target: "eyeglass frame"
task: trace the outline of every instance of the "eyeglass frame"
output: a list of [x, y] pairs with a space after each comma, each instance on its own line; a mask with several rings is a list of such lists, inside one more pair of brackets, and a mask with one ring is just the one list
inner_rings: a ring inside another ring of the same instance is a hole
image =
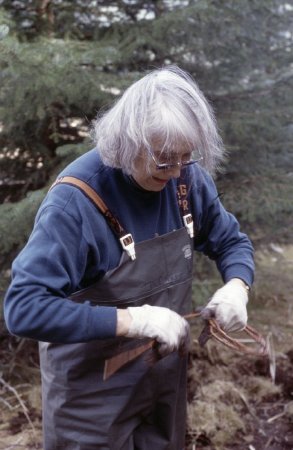
[[200, 157], [197, 159], [193, 159], [186, 162], [168, 163], [158, 163], [154, 154], [152, 150], [151, 149], [147, 147], [147, 150], [152, 159], [155, 164], [156, 170], [170, 170], [179, 167], [186, 167], [194, 164], [199, 162], [199, 161], [203, 160], [203, 156], [199, 150]]

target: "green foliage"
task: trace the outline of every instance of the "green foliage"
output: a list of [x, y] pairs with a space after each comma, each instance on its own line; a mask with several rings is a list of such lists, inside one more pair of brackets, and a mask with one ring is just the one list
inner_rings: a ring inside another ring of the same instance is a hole
[[146, 16], [156, 18], [164, 12], [171, 10], [179, 6], [168, 0], [136, 0], [132, 1], [114, 0], [90, 0], [47, 0], [19, 0], [15, 3], [10, 0], [1, 0], [0, 4], [5, 11], [9, 13], [15, 22], [15, 28], [20, 39], [25, 40], [31, 40], [39, 37], [40, 34], [58, 38], [97, 39], [103, 35], [104, 31], [110, 28], [116, 23], [127, 25], [134, 23]]
[[206, 93], [210, 92], [211, 98], [222, 97], [228, 94], [248, 92], [255, 87], [261, 88], [263, 82], [268, 89], [267, 80], [282, 72], [282, 67], [287, 68], [291, 58], [292, 42], [289, 31], [292, 27], [293, 13], [291, 9], [286, 9], [282, 1], [278, 0], [256, 1], [243, 1], [239, 2], [215, 0], [201, 0], [194, 2], [190, 1], [188, 6], [170, 11], [166, 11], [155, 20], [149, 21], [145, 20], [128, 27], [125, 37], [121, 44], [125, 50], [124, 59], [125, 66], [138, 60], [150, 65], [162, 64], [169, 61], [184, 67], [193, 74], [200, 83]]
[[[45, 35], [34, 24], [35, 34], [34, 42], [7, 38], [1, 41], [2, 69], [0, 94], [1, 98], [0, 120], [4, 125], [1, 140], [2, 147], [6, 153], [20, 147], [20, 158], [45, 159], [45, 166], [54, 155], [55, 147], [67, 141], [80, 141], [80, 137], [70, 125], [64, 131], [64, 124], [70, 117], [77, 117], [87, 123], [101, 107], [109, 104], [115, 97], [112, 88], [119, 92], [137, 78], [142, 70], [170, 62], [181, 66], [191, 72], [215, 106], [228, 144], [237, 128], [237, 143], [251, 135], [249, 126], [243, 127], [240, 135], [234, 113], [239, 110], [239, 119], [255, 126], [256, 119], [255, 110], [274, 112], [278, 123], [265, 125], [258, 130], [258, 140], [275, 145], [273, 130], [285, 125], [292, 103], [292, 71], [291, 67], [292, 41], [288, 36], [292, 23], [293, 13], [279, 0], [228, 2], [223, 3], [219, 0], [199, 0], [173, 9], [167, 1], [150, 2], [138, 0], [127, 6], [124, 2], [114, 1], [109, 4], [110, 9], [104, 9], [108, 2], [52, 1], [50, 3], [54, 17], [54, 33]], [[71, 21], [73, 30], [91, 17], [94, 24], [99, 13], [108, 14], [107, 31], [96, 21], [97, 31], [87, 36], [73, 33], [74, 39], [68, 37], [70, 33], [57, 34], [60, 27], [55, 23]], [[2, 1], [2, 11], [9, 11], [17, 22], [12, 29], [17, 30], [20, 39], [24, 20], [34, 22], [40, 12], [37, 6], [43, 2], [29, 1], [30, 8], [19, 8], [18, 13], [11, 2]], [[137, 20], [138, 14], [144, 10], [153, 14], [154, 20]], [[284, 92], [278, 102], [275, 93], [282, 86]], [[49, 15], [48, 11], [42, 15], [43, 19]], [[230, 116], [231, 103], [234, 107]]]
[[[52, 168], [52, 160], [55, 156], [55, 150], [57, 146], [67, 142], [81, 142], [84, 137], [79, 134], [79, 128], [71, 126], [68, 120], [76, 117], [83, 125], [88, 126], [89, 122], [100, 108], [105, 106], [116, 96], [110, 91], [112, 87], [123, 89], [131, 81], [122, 74], [113, 74], [109, 73], [105, 77], [104, 65], [111, 65], [117, 56], [117, 51], [114, 45], [104, 42], [99, 44], [48, 39], [42, 39], [34, 43], [21, 43], [11, 37], [0, 41], [2, 77], [0, 92], [0, 121], [3, 125], [3, 130], [0, 137], [2, 158], [0, 162], [0, 171], [7, 174], [10, 170], [10, 177], [24, 178], [26, 174], [30, 175], [42, 164], [44, 173], [48, 174]], [[14, 156], [17, 149], [17, 157]]]
[[1, 258], [5, 259], [6, 256], [17, 252], [27, 239], [32, 229], [33, 219], [40, 204], [45, 194], [45, 189], [29, 193], [26, 198], [15, 204], [11, 203], [5, 203], [0, 206], [0, 231], [2, 238], [0, 242], [0, 250]]
[[[105, 64], [111, 62], [116, 52], [114, 47], [110, 47], [103, 44], [99, 47], [91, 43], [74, 42], [59, 40], [50, 40], [42, 39], [36, 43], [24, 44], [12, 39], [6, 39], [1, 45], [2, 59], [1, 63], [3, 67], [1, 96], [2, 103], [0, 119], [4, 124], [6, 133], [10, 133], [17, 130], [18, 140], [42, 137], [40, 133], [44, 121], [51, 119], [51, 136], [55, 131], [54, 124], [58, 119], [69, 117], [73, 115], [84, 116], [93, 114], [94, 110], [107, 102], [110, 94], [104, 90], [118, 83], [117, 77], [103, 76], [97, 71]], [[37, 126], [32, 136], [26, 136], [25, 126], [31, 123]], [[11, 98], [15, 99], [13, 104]]]
[[[167, 63], [175, 63], [191, 72], [214, 106], [224, 140], [230, 152], [230, 160], [225, 174], [218, 178], [220, 190], [224, 191], [224, 202], [231, 211], [235, 212], [247, 228], [252, 230], [255, 221], [263, 232], [255, 235], [264, 237], [272, 232], [271, 226], [277, 227], [279, 234], [288, 227], [293, 204], [288, 199], [292, 198], [292, 107], [293, 103], [292, 42], [291, 35], [293, 12], [283, 0], [244, 0], [240, 1], [200, 0], [174, 4], [164, 0], [152, 1], [148, 0], [100, 2], [50, 0], [47, 10], [41, 11], [38, 7], [42, 2], [34, 0], [20, 1], [18, 10], [15, 3], [2, 0], [0, 8], [0, 22], [10, 26], [11, 34], [0, 41], [1, 61], [0, 118], [3, 128], [0, 138], [1, 147], [0, 174], [7, 180], [30, 180], [30, 189], [39, 188], [46, 183], [57, 162], [56, 148], [62, 144], [80, 142], [85, 138], [79, 128], [72, 125], [74, 118], [85, 128], [99, 109], [108, 106], [122, 90], [141, 75], [142, 71]], [[140, 20], [142, 12], [152, 14]]]
[[42, 189], [31, 192], [24, 198], [20, 201], [16, 203], [5, 203], [0, 206], [0, 233], [1, 237], [0, 244], [0, 265], [1, 269], [9, 267], [11, 262], [11, 258], [15, 256], [19, 252], [26, 242], [32, 230], [35, 215], [50, 186], [59, 172], [68, 164], [82, 154], [88, 147], [87, 143], [83, 145], [66, 145], [58, 148], [57, 153], [59, 163], [51, 177], [50, 181], [47, 186]]
[[292, 126], [293, 84], [293, 78], [276, 83], [272, 89], [255, 91], [242, 97], [232, 97], [222, 105], [223, 113], [220, 117], [222, 132], [224, 139], [230, 152], [230, 160], [225, 175], [218, 180], [219, 188], [224, 194], [223, 198], [225, 206], [235, 213], [253, 237], [268, 242], [272, 239], [292, 241], [292, 234], [290, 230], [292, 226], [293, 206], [292, 200], [293, 194], [292, 171], [293, 167], [292, 154], [293, 132]]
[[239, 175], [233, 178], [233, 189], [231, 189], [231, 179], [219, 182], [220, 189], [224, 190], [223, 202], [227, 209], [233, 212], [254, 241], [255, 243], [259, 241], [265, 242], [280, 241], [292, 242], [292, 228], [293, 206], [292, 202], [293, 194], [293, 190], [292, 175], [284, 170], [266, 170], [260, 175], [253, 174], [244, 176]]

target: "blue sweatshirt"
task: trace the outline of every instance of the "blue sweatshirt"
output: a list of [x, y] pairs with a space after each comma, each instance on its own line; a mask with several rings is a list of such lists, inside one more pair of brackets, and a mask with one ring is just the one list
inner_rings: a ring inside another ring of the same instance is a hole
[[[90, 200], [77, 188], [69, 185], [61, 184], [54, 187], [46, 196], [37, 214], [33, 231], [26, 245], [14, 261], [12, 268], [12, 281], [4, 299], [4, 314], [7, 326], [12, 334], [44, 341], [62, 343], [84, 342], [96, 339], [115, 337], [117, 316], [115, 307], [103, 307], [91, 306], [89, 302], [81, 304], [74, 302], [68, 298], [72, 293], [91, 284], [99, 279], [108, 271], [118, 265], [122, 250], [120, 244], [103, 217]], [[119, 169], [108, 168], [101, 161], [98, 153], [95, 149], [88, 152], [69, 165], [59, 176], [74, 176], [88, 183], [102, 198], [110, 210], [119, 220], [126, 231], [132, 234], [135, 242], [140, 242], [182, 227], [182, 222], [176, 196], [177, 185], [176, 180], [170, 180], [164, 189], [159, 192], [144, 191]], [[240, 278], [250, 286], [253, 281], [254, 266], [252, 246], [247, 236], [239, 231], [239, 225], [235, 217], [226, 211], [220, 201], [213, 180], [198, 164], [185, 169], [190, 189], [189, 202], [198, 233], [194, 241], [195, 250], [203, 252], [216, 262], [219, 271], [225, 282], [235, 277]]]

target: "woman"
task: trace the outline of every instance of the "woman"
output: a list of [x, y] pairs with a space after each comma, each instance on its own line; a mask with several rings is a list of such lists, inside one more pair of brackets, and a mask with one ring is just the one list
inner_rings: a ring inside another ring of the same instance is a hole
[[[186, 352], [188, 344], [189, 326], [182, 316], [191, 311], [192, 250], [203, 252], [215, 261], [225, 285], [217, 290], [203, 312], [205, 319], [212, 314], [226, 331], [235, 331], [244, 327], [247, 320], [248, 289], [253, 280], [253, 249], [246, 235], [240, 232], [237, 220], [223, 208], [210, 175], [223, 157], [223, 148], [211, 109], [198, 87], [188, 74], [176, 67], [167, 67], [151, 72], [130, 86], [113, 107], [94, 122], [96, 147], [65, 168], [40, 207], [30, 239], [13, 264], [13, 278], [5, 300], [5, 317], [10, 333], [39, 340], [40, 348], [43, 397], [44, 449], [92, 449], [131, 450], [135, 449], [178, 450], [184, 447], [186, 396]], [[106, 380], [102, 380], [105, 360], [118, 353], [141, 344], [141, 338], [155, 338], [162, 358], [152, 367], [142, 355]]]

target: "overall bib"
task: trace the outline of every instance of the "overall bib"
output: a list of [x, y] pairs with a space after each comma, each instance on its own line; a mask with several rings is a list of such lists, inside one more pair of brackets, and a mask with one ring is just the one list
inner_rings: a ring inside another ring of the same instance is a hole
[[[77, 344], [62, 344], [40, 343], [40, 358], [42, 379], [44, 450], [182, 450], [184, 446], [186, 414], [187, 357], [182, 357], [175, 351], [151, 366], [147, 359], [147, 354], [143, 354], [120, 369], [107, 380], [103, 381], [104, 361], [112, 356], [141, 344], [142, 340], [119, 337], [111, 339], [98, 340]], [[132, 260], [123, 251], [119, 265], [105, 274], [103, 278], [94, 284], [72, 295], [72, 300], [79, 302], [89, 301], [93, 305], [125, 307], [147, 304], [167, 307], [183, 315], [191, 311], [192, 241], [184, 227], [135, 245], [136, 259]]]

